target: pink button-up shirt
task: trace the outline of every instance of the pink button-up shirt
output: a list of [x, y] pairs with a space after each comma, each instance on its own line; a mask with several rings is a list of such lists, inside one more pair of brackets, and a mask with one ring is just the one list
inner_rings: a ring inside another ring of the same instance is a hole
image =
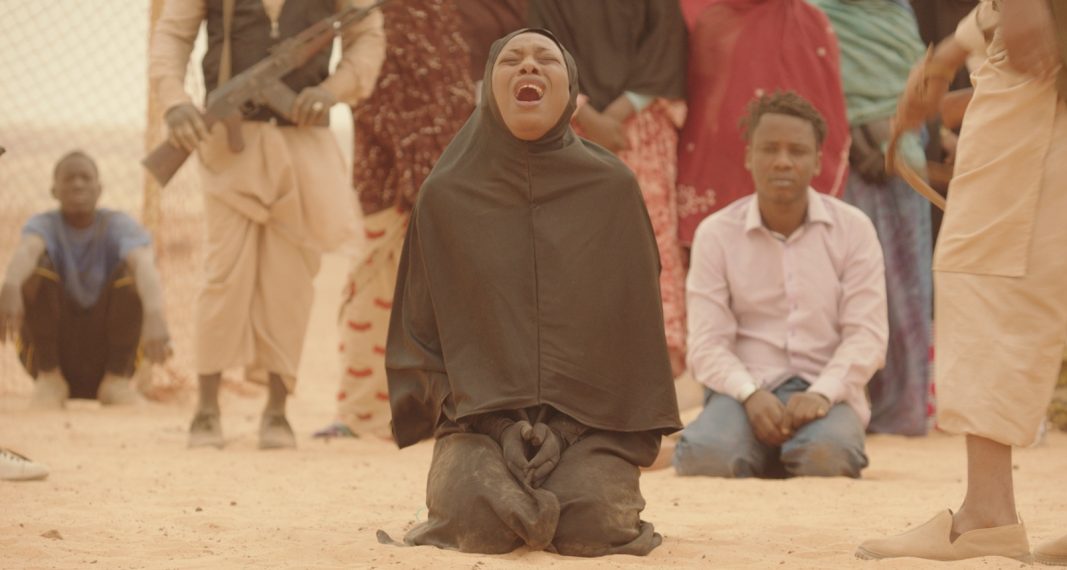
[[737, 397], [750, 382], [758, 388], [774, 389], [795, 375], [811, 382], [810, 390], [826, 396], [832, 403], [846, 402], [866, 425], [871, 413], [864, 386], [884, 363], [888, 333], [883, 254], [871, 221], [859, 209], [809, 189], [807, 219], [788, 239], [764, 227], [755, 194], [739, 200], [701, 222], [695, 235], [687, 289], [689, 340], [688, 365], [695, 379], [717, 392]]

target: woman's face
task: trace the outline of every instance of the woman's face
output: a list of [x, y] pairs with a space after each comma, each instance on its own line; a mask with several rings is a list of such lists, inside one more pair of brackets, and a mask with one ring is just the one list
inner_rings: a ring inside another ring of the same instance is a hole
[[531, 32], [515, 36], [504, 47], [494, 63], [492, 74], [492, 92], [505, 124], [513, 135], [521, 140], [532, 141], [539, 139], [558, 123], [569, 101], [570, 91], [568, 72], [563, 54], [555, 42], [545, 35]]

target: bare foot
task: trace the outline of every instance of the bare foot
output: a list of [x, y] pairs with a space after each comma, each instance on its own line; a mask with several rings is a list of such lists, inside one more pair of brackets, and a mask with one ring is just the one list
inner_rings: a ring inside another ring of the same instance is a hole
[[190, 427], [188, 443], [188, 448], [209, 447], [223, 448], [224, 444], [221, 425], [220, 416], [218, 411], [204, 411], [202, 410], [197, 412], [192, 421]]
[[259, 446], [260, 449], [290, 449], [296, 447], [295, 435], [285, 416], [281, 414], [264, 413], [261, 420]]
[[126, 406], [139, 404], [143, 402], [142, 398], [137, 394], [131, 379], [121, 377], [108, 373], [103, 378], [97, 392], [97, 399], [102, 405], [109, 406]]
[[34, 389], [30, 403], [30, 408], [44, 410], [57, 410], [63, 408], [69, 396], [69, 386], [58, 369], [46, 372], [39, 372], [35, 382]]

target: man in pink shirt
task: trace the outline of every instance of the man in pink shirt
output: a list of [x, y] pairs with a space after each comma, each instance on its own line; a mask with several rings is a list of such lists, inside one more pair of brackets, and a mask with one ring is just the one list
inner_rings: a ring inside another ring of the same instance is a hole
[[704, 220], [696, 231], [687, 286], [689, 333], [688, 365], [695, 378], [708, 388], [704, 411], [683, 432], [672, 461], [678, 474], [727, 477], [806, 476], [858, 476], [868, 462], [864, 450], [864, 431], [871, 414], [864, 390], [873, 373], [883, 365], [887, 344], [887, 307], [882, 252], [872, 223], [859, 209], [810, 189], [810, 181], [820, 171], [820, 148], [828, 128], [816, 109], [796, 93], [788, 91], [762, 96], [751, 103], [746, 120], [746, 169], [752, 173], [756, 191]]

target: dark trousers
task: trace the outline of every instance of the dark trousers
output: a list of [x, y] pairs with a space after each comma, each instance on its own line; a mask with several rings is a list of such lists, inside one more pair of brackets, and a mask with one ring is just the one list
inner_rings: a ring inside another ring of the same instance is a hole
[[33, 274], [23, 285], [25, 316], [20, 335], [19, 356], [28, 373], [35, 379], [40, 371], [50, 371], [58, 367], [69, 385], [71, 398], [94, 398], [103, 376], [107, 372], [123, 377], [131, 377], [137, 364], [142, 321], [142, 307], [129, 269], [123, 263], [113, 272], [95, 304], [88, 308], [82, 307], [67, 294], [50, 258], [43, 254]]

